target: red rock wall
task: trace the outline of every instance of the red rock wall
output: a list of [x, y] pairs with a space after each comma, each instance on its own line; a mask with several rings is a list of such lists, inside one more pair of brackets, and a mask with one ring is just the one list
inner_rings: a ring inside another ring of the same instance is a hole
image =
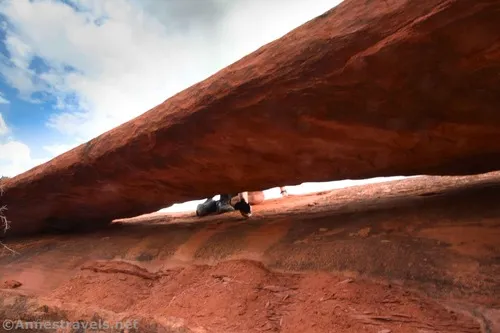
[[219, 193], [261, 189], [304, 182], [380, 176], [426, 174], [466, 174], [498, 169], [500, 165], [500, 38], [499, 1], [485, 0], [468, 1], [462, 0], [377, 1], [347, 0], [337, 7], [251, 54], [207, 79], [174, 96], [141, 116], [7, 182], [1, 203], [9, 205], [8, 217], [12, 222], [11, 234], [38, 232], [49, 225], [63, 227], [106, 223], [115, 218], [132, 216], [153, 211], [171, 204]]

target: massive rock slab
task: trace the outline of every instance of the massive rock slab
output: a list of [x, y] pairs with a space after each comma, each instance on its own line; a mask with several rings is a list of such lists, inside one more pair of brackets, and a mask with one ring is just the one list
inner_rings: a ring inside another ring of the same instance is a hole
[[500, 1], [484, 0], [421, 0], [417, 1], [393, 0], [377, 1], [353, 0], [347, 1], [199, 83], [170, 98], [146, 113], [50, 161], [6, 182], [1, 203], [7, 205], [12, 235], [40, 231], [50, 226], [64, 227], [103, 224], [112, 220], [153, 211], [171, 204], [227, 191], [254, 190], [303, 182], [396, 175], [433, 174], [466, 174], [495, 170], [500, 167], [500, 19]]

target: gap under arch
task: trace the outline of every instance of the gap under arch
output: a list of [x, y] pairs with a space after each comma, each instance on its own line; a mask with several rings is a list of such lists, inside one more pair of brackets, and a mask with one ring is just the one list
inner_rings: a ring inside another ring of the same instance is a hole
[[[349, 180], [351, 179], [337, 181], [323, 182], [308, 182], [293, 186], [286, 186], [288, 194], [293, 195], [301, 195], [313, 193], [354, 186], [373, 183], [388, 182], [401, 179], [410, 178], [405, 176], [395, 176], [391, 177], [381, 177], [356, 180]], [[170, 213], [176, 213], [194, 211], [196, 210], [196, 206], [205, 201], [203, 200], [195, 200], [177, 204], [161, 209], [157, 212]], [[280, 191], [278, 187], [264, 190], [265, 200], [272, 199], [281, 197]], [[219, 199], [218, 195], [214, 198]], [[419, 176], [411, 176], [415, 178]]]

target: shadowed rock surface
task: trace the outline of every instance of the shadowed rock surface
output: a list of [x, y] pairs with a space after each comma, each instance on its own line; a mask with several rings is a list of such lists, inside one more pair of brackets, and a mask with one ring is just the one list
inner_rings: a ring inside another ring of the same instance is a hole
[[463, 1], [457, 0], [385, 1], [349, 0], [249, 55], [207, 79], [185, 90], [137, 118], [5, 183], [5, 192], [0, 203], [7, 205], [12, 235], [37, 232], [52, 226], [60, 229], [105, 224], [116, 218], [136, 216], [176, 203], [220, 193], [259, 190], [285, 184], [290, 185], [303, 182], [396, 175], [432, 174], [467, 174], [499, 169], [500, 165], [500, 75], [500, 2], [491, 0]]

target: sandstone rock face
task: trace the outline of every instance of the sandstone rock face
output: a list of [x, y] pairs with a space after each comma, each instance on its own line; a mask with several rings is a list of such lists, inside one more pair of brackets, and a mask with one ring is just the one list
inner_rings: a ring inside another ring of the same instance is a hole
[[498, 18], [500, 2], [489, 0], [466, 1], [462, 0], [381, 1], [347, 0], [337, 7], [296, 29], [201, 82], [172, 97], [146, 113], [50, 161], [6, 182], [1, 204], [7, 204], [12, 235], [39, 231], [50, 226], [65, 227], [105, 224], [116, 218], [133, 216], [153, 211], [171, 204], [225, 192], [249, 191], [304, 182], [380, 176], [426, 174], [466, 174], [495, 170], [500, 167], [500, 75], [500, 22]]
[[[139, 327], [128, 332], [207, 332], [354, 333], [390, 330], [395, 333], [438, 332], [459, 333], [500, 332], [500, 313], [498, 292], [500, 288], [500, 205], [500, 171], [487, 174], [458, 177], [418, 177], [386, 183], [370, 184], [304, 196], [294, 195], [282, 200], [268, 200], [254, 207], [254, 219], [244, 222], [239, 212], [207, 216], [201, 221], [192, 213], [178, 214], [156, 213], [121, 221], [113, 227], [91, 233], [68, 235], [40, 235], [28, 238], [9, 239], [4, 241], [16, 254], [0, 249], [0, 319], [88, 321], [138, 321]], [[2, 284], [2, 279], [23, 283], [14, 290]], [[106, 333], [124, 331], [105, 329]]]

